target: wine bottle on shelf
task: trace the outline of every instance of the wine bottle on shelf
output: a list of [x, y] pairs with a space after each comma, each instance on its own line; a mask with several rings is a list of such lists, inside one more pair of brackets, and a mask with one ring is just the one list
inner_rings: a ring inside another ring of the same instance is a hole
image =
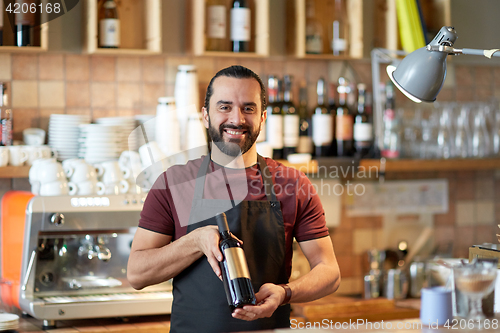
[[373, 130], [372, 125], [371, 118], [368, 114], [366, 85], [361, 83], [357, 85], [358, 93], [357, 112], [354, 119], [353, 133], [354, 143], [357, 156], [361, 158], [369, 157], [370, 152], [372, 148], [373, 142]]
[[286, 75], [284, 78], [284, 99], [282, 104], [282, 108], [284, 116], [284, 126], [283, 130], [284, 138], [284, 154], [283, 158], [287, 158], [289, 154], [293, 154], [297, 152], [297, 148], [299, 141], [299, 134], [300, 120], [299, 116], [298, 111], [295, 107], [292, 96], [292, 76]]
[[0, 14], [0, 46], [3, 46], [3, 32], [4, 14], [5, 12], [3, 0], [0, 0], [0, 9], [1, 13]]
[[104, 0], [101, 5], [99, 12], [99, 47], [104, 48], [118, 48], [120, 45], [120, 22], [118, 14], [117, 5], [114, 0]]
[[315, 147], [315, 155], [319, 157], [330, 156], [330, 146], [334, 136], [333, 133], [333, 117], [329, 109], [325, 104], [326, 96], [326, 84], [324, 79], [320, 78], [317, 83], [317, 96], [318, 100], [312, 116], [312, 122], [313, 140]]
[[333, 35], [331, 41], [331, 46], [334, 56], [344, 56], [348, 54], [348, 31], [347, 18], [346, 5], [344, 0], [335, 0], [335, 8], [333, 26]]
[[220, 240], [219, 247], [223, 255], [223, 259], [219, 264], [222, 272], [224, 288], [231, 313], [234, 309], [243, 307], [245, 305], [256, 305], [256, 300], [245, 255], [240, 243], [233, 237], [229, 229], [225, 213], [216, 214], [216, 219], [220, 236]]
[[234, 0], [232, 5], [231, 12], [231, 26], [230, 30], [232, 45], [232, 52], [249, 52], [249, 47], [251, 36], [251, 11], [248, 4], [248, 0]]
[[336, 92], [337, 88], [335, 84], [333, 83], [329, 83], [328, 86], [328, 107], [329, 111], [332, 115], [332, 128], [333, 137], [332, 141], [330, 145], [329, 156], [337, 156], [337, 145], [335, 135], [336, 119], [335, 115], [336, 115], [337, 108], [336, 99]]
[[19, 47], [29, 46], [33, 46], [33, 30], [35, 23], [35, 14], [29, 10], [25, 11], [23, 9], [23, 4], [25, 8], [31, 8], [30, 5], [34, 4], [34, 0], [16, 0], [15, 3], [19, 4], [20, 8], [19, 12], [15, 12], [14, 16], [15, 24], [15, 45]]
[[308, 0], [306, 3], [306, 44], [305, 46], [307, 54], [321, 54], [323, 51], [323, 28], [319, 21], [317, 20], [315, 10], [315, 5], [313, 0]]
[[268, 104], [266, 110], [267, 110], [266, 137], [268, 144], [272, 147], [273, 151], [272, 159], [283, 159], [283, 118], [282, 109], [278, 97], [279, 91], [278, 78], [274, 76], [269, 76], [268, 81]]
[[337, 156], [352, 156], [353, 152], [353, 116], [348, 107], [347, 102], [347, 97], [350, 91], [349, 85], [345, 78], [340, 77], [337, 89], [338, 93], [338, 105], [336, 115], [335, 137], [337, 142]]
[[206, 22], [207, 20], [206, 41], [206, 51], [226, 51], [226, 36], [227, 26], [226, 22], [227, 12], [226, 5], [224, 0], [207, 0], [207, 15]]
[[388, 158], [400, 158], [401, 141], [401, 137], [399, 125], [399, 121], [395, 113], [395, 102], [394, 87], [390, 81], [385, 85], [385, 108], [383, 114], [383, 125], [384, 125], [382, 142], [383, 140], [383, 146], [381, 150], [381, 156]]
[[311, 128], [311, 117], [307, 105], [307, 88], [305, 85], [300, 87], [299, 92], [299, 105], [298, 109], [299, 119], [299, 140], [297, 148], [297, 153], [302, 153], [313, 154], [313, 146]]
[[0, 119], [0, 146], [9, 146], [13, 144], [12, 129], [13, 128], [12, 109], [9, 107], [8, 96], [7, 82], [0, 82], [0, 112], [1, 110]]

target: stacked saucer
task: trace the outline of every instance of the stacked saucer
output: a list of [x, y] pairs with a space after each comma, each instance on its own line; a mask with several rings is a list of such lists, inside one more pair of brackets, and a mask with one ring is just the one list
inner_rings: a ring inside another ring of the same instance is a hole
[[0, 313], [0, 331], [4, 331], [17, 330], [19, 327], [19, 316], [14, 314], [6, 313]]
[[137, 139], [132, 133], [136, 127], [136, 121], [134, 117], [105, 117], [96, 119], [96, 123], [99, 124], [119, 127], [120, 147], [121, 151], [130, 150], [137, 150], [138, 148]]
[[58, 159], [61, 160], [78, 157], [79, 143], [78, 139], [79, 135], [79, 126], [82, 124], [88, 124], [90, 121], [90, 117], [81, 115], [51, 114], [49, 121], [49, 144], [57, 153]]
[[119, 126], [115, 126], [98, 124], [86, 124], [80, 126], [80, 135], [79, 139], [80, 147], [78, 154], [78, 158], [83, 158], [87, 162], [93, 164], [118, 159], [118, 158], [123, 150], [122, 145], [122, 133]]

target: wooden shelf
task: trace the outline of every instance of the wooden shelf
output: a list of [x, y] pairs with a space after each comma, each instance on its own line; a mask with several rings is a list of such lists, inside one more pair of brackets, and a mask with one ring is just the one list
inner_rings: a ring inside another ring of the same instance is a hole
[[[491, 170], [500, 169], [500, 158], [486, 158], [484, 159], [460, 159], [438, 160], [419, 160], [415, 159], [387, 160], [385, 170], [386, 172], [427, 172], [450, 171], [464, 171], [487, 170]], [[292, 164], [287, 161], [281, 160], [279, 161], [287, 166], [295, 168], [307, 174], [317, 173], [320, 167], [317, 161], [313, 160], [307, 163], [301, 164]], [[359, 166], [368, 170], [375, 168], [380, 171], [380, 159], [366, 159], [359, 162]]]
[[157, 54], [161, 53], [161, 13], [162, 9], [160, 0], [145, 0], [141, 1], [131, 0], [121, 0], [118, 9], [118, 13], [120, 20], [120, 49], [104, 49], [98, 47], [98, 0], [83, 0], [84, 12], [83, 26], [84, 36], [83, 49], [85, 53], [92, 54], [115, 55], [142, 55]]
[[4, 167], [0, 167], [0, 178], [28, 178], [29, 176], [29, 172], [30, 166], [6, 166]]

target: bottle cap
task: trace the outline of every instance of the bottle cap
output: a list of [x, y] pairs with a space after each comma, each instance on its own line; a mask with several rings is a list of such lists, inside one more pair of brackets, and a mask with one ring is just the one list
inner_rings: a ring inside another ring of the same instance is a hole
[[220, 213], [215, 216], [217, 223], [219, 231], [220, 232], [229, 231], [229, 229], [225, 213], [223, 212], [221, 213]]
[[161, 104], [174, 104], [175, 102], [175, 98], [173, 97], [159, 97], [158, 99], [158, 103]]

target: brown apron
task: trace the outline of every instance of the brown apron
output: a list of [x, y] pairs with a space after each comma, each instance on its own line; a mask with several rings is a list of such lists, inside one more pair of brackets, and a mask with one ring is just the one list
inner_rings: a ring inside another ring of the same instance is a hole
[[[271, 283], [280, 284], [288, 282], [285, 266], [285, 231], [282, 213], [272, 186], [273, 181], [264, 159], [259, 154], [258, 162], [262, 175], [267, 198], [265, 201], [243, 201], [227, 211], [227, 200], [213, 200], [203, 199], [205, 179], [211, 159], [209, 154], [204, 159], [198, 172], [190, 215], [190, 221], [202, 221], [197, 223], [189, 223], [187, 230], [188, 233], [200, 227], [216, 224], [215, 216], [204, 220], [200, 216], [207, 215], [206, 211], [212, 211], [218, 207], [226, 207], [226, 215], [231, 232], [242, 241], [255, 293], [265, 283]], [[280, 306], [270, 318], [264, 318], [249, 322], [233, 318], [229, 309], [222, 281], [215, 275], [204, 255], [173, 279], [174, 296], [171, 319], [171, 333], [178, 333], [186, 332], [193, 333], [215, 333], [259, 330], [290, 327], [290, 305]]]

